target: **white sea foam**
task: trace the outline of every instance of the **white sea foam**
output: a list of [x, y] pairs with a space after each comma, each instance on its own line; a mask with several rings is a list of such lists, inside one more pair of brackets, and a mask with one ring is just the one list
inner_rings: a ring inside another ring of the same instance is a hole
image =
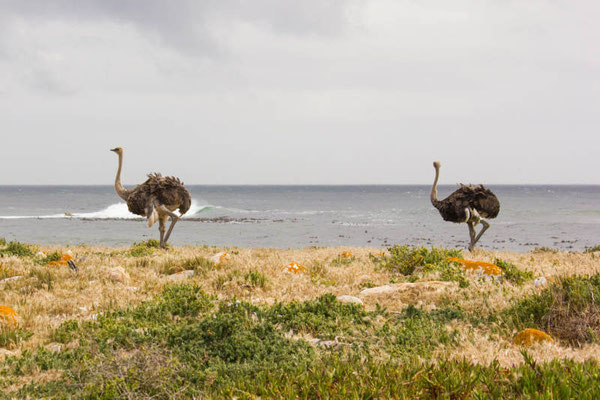
[[[56, 219], [65, 218], [88, 219], [122, 219], [126, 220], [131, 219], [139, 219], [143, 217], [130, 213], [126, 203], [120, 202], [111, 205], [99, 211], [83, 213], [68, 213], [32, 216], [0, 216], [0, 219]], [[220, 208], [222, 207], [207, 205], [200, 205], [196, 200], [192, 199], [190, 209], [182, 218], [191, 217], [202, 212], [203, 211], [215, 208]]]

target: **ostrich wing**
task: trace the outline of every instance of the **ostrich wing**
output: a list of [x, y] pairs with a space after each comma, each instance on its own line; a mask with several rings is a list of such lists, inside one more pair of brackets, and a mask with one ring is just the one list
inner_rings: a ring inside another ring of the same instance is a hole
[[163, 177], [159, 174], [149, 175], [149, 181], [150, 191], [152, 195], [159, 203], [168, 207], [176, 206], [179, 210], [182, 215], [189, 210], [191, 203], [191, 197], [188, 191], [184, 186], [183, 182], [179, 179], [171, 176]]
[[467, 206], [478, 211], [481, 216], [485, 218], [494, 218], [498, 215], [500, 208], [500, 204], [494, 193], [482, 185], [478, 186], [465, 186], [463, 185], [449, 197], [455, 197], [457, 203], [461, 203], [462, 208], [463, 207]]

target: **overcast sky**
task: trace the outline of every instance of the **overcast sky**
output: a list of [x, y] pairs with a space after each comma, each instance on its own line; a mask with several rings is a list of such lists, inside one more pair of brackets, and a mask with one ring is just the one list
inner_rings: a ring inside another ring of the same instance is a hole
[[188, 184], [394, 184], [431, 183], [433, 175], [432, 160], [442, 161], [442, 183], [600, 183], [600, 3], [596, 0], [451, 0], [187, 0], [0, 0], [0, 184], [112, 184], [118, 158], [108, 149], [121, 145], [125, 150], [124, 183], [140, 183], [151, 170], [178, 176]]

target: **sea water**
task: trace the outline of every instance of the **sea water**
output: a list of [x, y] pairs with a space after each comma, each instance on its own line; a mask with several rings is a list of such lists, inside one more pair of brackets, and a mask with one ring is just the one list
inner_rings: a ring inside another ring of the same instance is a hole
[[[429, 200], [429, 186], [209, 186], [189, 185], [193, 205], [176, 226], [169, 242], [175, 244], [256, 247], [299, 248], [309, 246], [355, 246], [386, 247], [396, 244], [454, 247], [466, 247], [469, 238], [467, 226], [444, 221]], [[144, 219], [129, 213], [126, 204], [116, 196], [113, 186], [0, 186], [0, 237], [29, 243], [50, 244], [97, 244], [113, 246], [125, 246], [137, 241], [158, 237], [158, 225], [148, 228]], [[491, 185], [500, 202], [502, 209], [478, 244], [481, 248], [517, 251], [528, 251], [537, 247], [549, 247], [564, 250], [580, 250], [600, 244], [600, 186], [539, 186]], [[438, 190], [440, 199], [454, 191], [456, 186], [440, 186]]]

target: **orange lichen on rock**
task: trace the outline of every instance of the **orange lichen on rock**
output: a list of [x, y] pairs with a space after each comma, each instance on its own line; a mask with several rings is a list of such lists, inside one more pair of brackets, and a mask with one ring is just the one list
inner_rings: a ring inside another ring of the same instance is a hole
[[230, 260], [231, 258], [230, 254], [226, 252], [220, 252], [218, 253], [217, 253], [211, 257], [211, 261], [215, 264], [215, 268], [216, 267]]
[[353, 257], [353, 254], [352, 253], [348, 251], [345, 251], [341, 253], [341, 257], [345, 258], [349, 258]]
[[0, 305], [0, 321], [10, 322], [14, 324], [16, 327], [17, 323], [17, 315], [16, 313], [11, 307], [7, 306]]
[[291, 263], [287, 265], [282, 268], [282, 271], [294, 273], [299, 273], [305, 271], [306, 271], [306, 267], [298, 263], [294, 262]]
[[543, 342], [544, 341], [553, 342], [552, 338], [546, 333], [536, 329], [529, 328], [522, 331], [517, 334], [514, 338], [514, 343], [518, 345], [525, 346], [529, 346], [535, 343]]
[[61, 254], [61, 256], [59, 260], [51, 261], [46, 264], [46, 265], [51, 266], [64, 266], [68, 265], [68, 261], [73, 260], [73, 258], [70, 254], [64, 253], [66, 254]]
[[465, 270], [471, 270], [475, 271], [479, 270], [483, 272], [484, 274], [489, 275], [498, 276], [503, 274], [503, 270], [498, 266], [494, 264], [486, 262], [480, 261], [466, 260], [454, 257], [451, 257], [447, 260], [450, 261], [455, 262], [463, 264]]

